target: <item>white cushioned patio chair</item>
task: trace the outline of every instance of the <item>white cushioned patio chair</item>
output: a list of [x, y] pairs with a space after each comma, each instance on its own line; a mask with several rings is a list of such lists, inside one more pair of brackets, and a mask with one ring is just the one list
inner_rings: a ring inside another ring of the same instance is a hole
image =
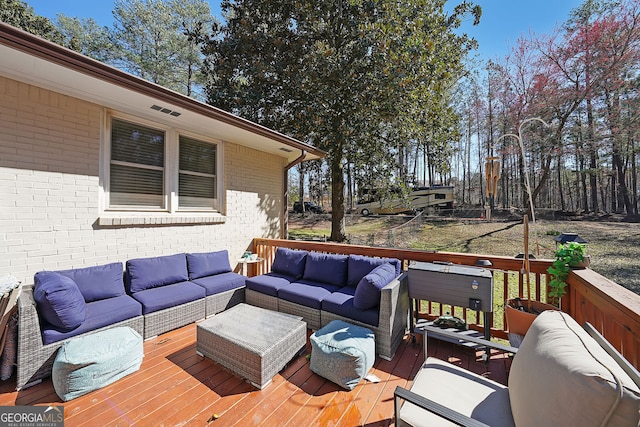
[[[558, 311], [546, 311], [538, 316], [525, 336], [520, 347], [516, 349], [478, 338], [469, 338], [471, 342], [515, 353], [508, 377], [508, 387], [454, 365], [429, 356], [415, 378], [410, 391], [397, 386], [395, 392], [395, 408], [396, 426], [516, 426], [520, 427], [553, 425], [606, 426], [638, 426], [640, 422], [640, 373], [628, 362], [587, 322], [582, 329], [568, 314]], [[425, 352], [428, 332], [459, 338], [438, 328], [425, 327]]]

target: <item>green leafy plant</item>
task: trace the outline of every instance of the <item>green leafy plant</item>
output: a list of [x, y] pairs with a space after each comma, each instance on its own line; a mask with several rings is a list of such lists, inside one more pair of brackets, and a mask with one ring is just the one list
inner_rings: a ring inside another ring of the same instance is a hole
[[568, 242], [560, 246], [555, 253], [555, 259], [552, 265], [546, 271], [551, 275], [552, 279], [548, 285], [550, 289], [548, 295], [557, 305], [560, 299], [566, 292], [566, 280], [572, 267], [578, 267], [585, 259], [585, 253], [586, 249], [583, 243]]

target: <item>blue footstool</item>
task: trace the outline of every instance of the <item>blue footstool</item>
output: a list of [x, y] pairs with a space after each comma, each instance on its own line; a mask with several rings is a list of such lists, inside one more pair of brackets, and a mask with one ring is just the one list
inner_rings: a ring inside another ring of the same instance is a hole
[[312, 348], [310, 363], [310, 369], [315, 373], [333, 382], [346, 389], [351, 390], [364, 378], [373, 366], [375, 359], [375, 337], [373, 332], [366, 328], [350, 324], [340, 320], [334, 320], [310, 336], [310, 340]]
[[52, 379], [55, 391], [62, 400], [67, 401], [103, 387], [139, 369], [143, 358], [143, 339], [136, 331], [129, 327], [117, 327], [92, 334], [71, 339], [62, 345], [58, 352], [52, 368]]

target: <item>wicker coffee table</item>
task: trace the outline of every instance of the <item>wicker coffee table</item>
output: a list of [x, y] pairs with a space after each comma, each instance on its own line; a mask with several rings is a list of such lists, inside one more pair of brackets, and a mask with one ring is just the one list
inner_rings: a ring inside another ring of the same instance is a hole
[[273, 311], [245, 304], [239, 304], [198, 324], [197, 329], [197, 353], [213, 360], [250, 382], [254, 386], [261, 389], [268, 385], [275, 375], [306, 346], [306, 324], [300, 317]]

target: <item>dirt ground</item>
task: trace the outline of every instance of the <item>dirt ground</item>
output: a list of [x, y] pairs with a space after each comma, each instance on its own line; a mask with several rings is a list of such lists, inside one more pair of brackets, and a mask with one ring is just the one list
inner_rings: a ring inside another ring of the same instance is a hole
[[[357, 215], [351, 215], [346, 218], [346, 232], [350, 243], [378, 246], [512, 256], [524, 252], [524, 228], [521, 220], [512, 218], [497, 219], [492, 221], [476, 218], [460, 218], [393, 216], [376, 216], [364, 217]], [[553, 238], [563, 232], [576, 233], [587, 241], [587, 252], [591, 257], [591, 268], [603, 275], [640, 295], [640, 223], [626, 222], [620, 218], [600, 218], [596, 219], [576, 217], [562, 220], [539, 219], [529, 227], [530, 252], [538, 258], [553, 258], [556, 244]], [[290, 238], [309, 239], [328, 239], [331, 231], [330, 215], [303, 215], [291, 214], [289, 218]]]

